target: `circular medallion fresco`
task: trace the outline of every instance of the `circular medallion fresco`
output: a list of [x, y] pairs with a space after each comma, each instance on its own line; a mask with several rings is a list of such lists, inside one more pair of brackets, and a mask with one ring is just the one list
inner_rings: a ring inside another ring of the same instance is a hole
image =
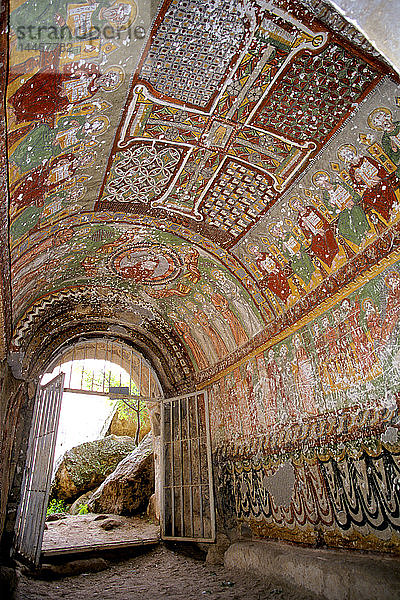
[[160, 246], [139, 245], [134, 247], [129, 248], [117, 253], [112, 260], [112, 268], [116, 274], [126, 279], [130, 279], [136, 283], [140, 283], [150, 285], [164, 284], [177, 278], [181, 273], [183, 264], [181, 258], [175, 251], [168, 247]]

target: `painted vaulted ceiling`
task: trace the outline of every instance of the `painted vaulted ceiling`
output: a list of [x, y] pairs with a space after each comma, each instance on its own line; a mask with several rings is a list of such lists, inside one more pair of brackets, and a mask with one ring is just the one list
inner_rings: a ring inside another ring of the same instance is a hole
[[13, 350], [24, 348], [24, 340], [39, 330], [66, 327], [77, 318], [84, 332], [90, 320], [134, 328], [138, 340], [162, 349], [187, 378], [195, 371], [211, 375], [216, 366], [245, 355], [258, 343], [285, 330], [393, 248], [393, 232], [400, 217], [397, 173], [400, 163], [398, 78], [365, 41], [319, 1], [265, 0], [167, 0], [161, 4], [148, 0], [25, 0], [11, 0], [9, 15], [9, 53], [6, 90], [9, 205], [9, 245], [12, 297], [3, 294], [4, 311], [13, 328]]

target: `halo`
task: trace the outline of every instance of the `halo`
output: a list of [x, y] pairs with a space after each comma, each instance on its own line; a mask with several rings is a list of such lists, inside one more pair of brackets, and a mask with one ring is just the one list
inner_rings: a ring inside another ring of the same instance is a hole
[[374, 305], [375, 305], [375, 302], [371, 299], [373, 298], [368, 297], [364, 299], [361, 304], [361, 308], [365, 311], [365, 305], [368, 301], [369, 302]]
[[274, 236], [273, 230], [275, 227], [279, 227], [278, 223], [274, 222], [269, 224], [268, 229], [269, 233]]
[[389, 108], [383, 107], [377, 107], [372, 111], [368, 117], [367, 122], [370, 128], [377, 131], [381, 131], [382, 129], [381, 127], [377, 127], [372, 123], [374, 118], [376, 114], [383, 113], [388, 114], [392, 117], [392, 113]]
[[357, 157], [357, 150], [354, 145], [348, 144], [343, 144], [345, 145], [341, 145], [337, 150], [337, 155], [340, 161], [341, 160], [343, 162], [348, 162], [343, 158], [341, 156], [343, 149], [350, 149]]
[[115, 7], [122, 4], [123, 5], [130, 6], [131, 9], [129, 18], [127, 22], [122, 25], [115, 21], [111, 19], [105, 18], [109, 24], [117, 30], [122, 31], [128, 29], [130, 26], [136, 19], [138, 11], [137, 10], [137, 5], [135, 0], [117, 0], [108, 7], [102, 8], [100, 12], [100, 18], [103, 18], [102, 13], [106, 9]]
[[290, 207], [293, 211], [298, 212], [298, 209], [294, 208], [292, 204], [293, 202], [293, 200], [295, 200], [299, 201], [302, 205], [304, 204], [302, 198], [299, 196], [293, 196], [289, 199], [288, 203]]
[[125, 78], [125, 73], [121, 66], [115, 65], [113, 65], [104, 71], [103, 75], [114, 72], [114, 73], [118, 73], [119, 77], [119, 81], [117, 83], [113, 84], [109, 83], [110, 84], [105, 84], [101, 83], [100, 88], [106, 92], [112, 92], [118, 89], [123, 82]]
[[105, 132], [108, 128], [110, 124], [110, 122], [107, 116], [103, 115], [96, 115], [98, 116], [94, 116], [89, 119], [88, 120], [89, 125], [90, 124], [96, 121], [98, 121], [102, 123], [102, 127], [93, 134], [96, 135], [100, 135]]
[[330, 181], [331, 178], [328, 172], [323, 170], [315, 172], [312, 176], [312, 181], [315, 186], [318, 187], [318, 186], [315, 182], [315, 178], [316, 178], [320, 175], [327, 175]]
[[255, 256], [260, 250], [260, 249], [259, 245], [253, 242], [252, 242], [247, 245], [247, 251], [250, 255]]

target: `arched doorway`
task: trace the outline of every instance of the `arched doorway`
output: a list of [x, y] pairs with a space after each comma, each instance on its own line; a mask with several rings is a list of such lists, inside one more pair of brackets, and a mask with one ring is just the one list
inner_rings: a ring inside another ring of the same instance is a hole
[[[142, 424], [143, 415], [149, 422], [149, 413], [163, 396], [163, 391], [157, 374], [147, 359], [139, 352], [121, 340], [102, 338], [93, 338], [76, 342], [57, 356], [50, 364], [41, 380], [42, 386], [60, 373], [64, 373], [64, 385], [63, 398], [74, 396], [77, 401], [84, 398], [87, 402], [94, 398], [94, 402], [104, 399], [112, 411], [108, 410], [110, 420], [118, 409], [122, 412], [124, 408], [127, 418], [135, 418], [137, 427], [134, 433], [136, 446], [143, 435]], [[98, 430], [98, 435], [107, 432], [107, 424]], [[64, 414], [61, 410], [61, 422]], [[132, 427], [128, 435], [132, 434]]]
[[[87, 398], [94, 395], [121, 400], [139, 408], [141, 401], [145, 403], [151, 415], [154, 443], [155, 490], [160, 511], [161, 537], [167, 540], [192, 540], [210, 542], [215, 541], [215, 515], [207, 391], [188, 392], [180, 396], [163, 398], [161, 385], [155, 370], [144, 356], [126, 342], [115, 337], [101, 338], [96, 334], [85, 339], [79, 338], [60, 348], [49, 358], [40, 378], [36, 398], [24, 478], [16, 528], [15, 553], [30, 564], [39, 564], [41, 557], [41, 548], [57, 431], [56, 424], [63, 391], [79, 394]], [[92, 370], [90, 365], [100, 360], [102, 366]], [[109, 364], [116, 365], [117, 371], [110, 375]]]
[[[21, 501], [18, 514], [16, 530], [16, 553], [30, 563], [38, 564], [40, 560], [44, 528], [55, 454], [60, 411], [67, 401], [76, 400], [83, 406], [82, 400], [108, 400], [110, 418], [120, 405], [127, 406], [136, 418], [135, 444], [139, 443], [141, 426], [145, 412], [152, 414], [159, 412], [159, 404], [162, 397], [162, 388], [156, 373], [144, 356], [126, 343], [115, 338], [95, 338], [81, 339], [61, 349], [46, 368], [38, 386], [27, 455]], [[159, 477], [159, 465], [155, 464], [156, 490]], [[103, 426], [102, 430], [95, 431], [94, 437], [106, 433], [107, 429]], [[75, 414], [74, 426], [76, 430], [77, 420]]]

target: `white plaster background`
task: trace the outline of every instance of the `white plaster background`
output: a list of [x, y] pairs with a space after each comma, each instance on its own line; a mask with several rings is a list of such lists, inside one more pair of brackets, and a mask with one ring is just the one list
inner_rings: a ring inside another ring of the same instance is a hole
[[361, 32], [368, 40], [387, 60], [396, 70], [400, 74], [400, 0], [329, 0], [329, 3], [341, 13], [343, 17]]

